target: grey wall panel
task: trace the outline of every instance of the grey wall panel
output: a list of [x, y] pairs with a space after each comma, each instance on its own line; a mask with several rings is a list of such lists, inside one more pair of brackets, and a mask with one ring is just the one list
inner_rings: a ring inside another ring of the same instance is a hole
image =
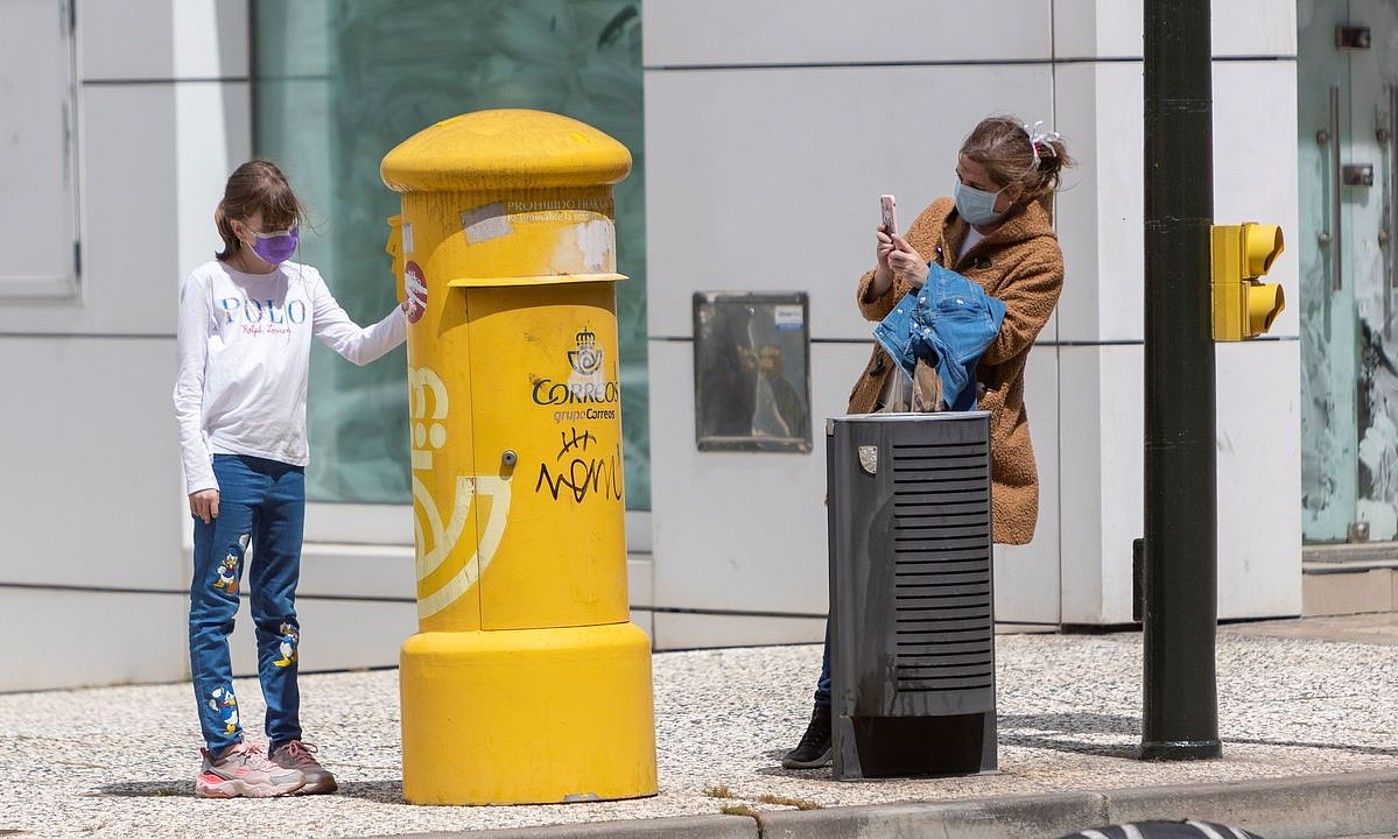
[[[657, 650], [678, 650], [702, 648], [755, 646], [823, 642], [826, 618], [797, 618], [658, 612], [653, 614], [653, 641]], [[816, 668], [808, 673], [810, 687], [813, 692], [819, 674]]]
[[867, 360], [871, 344], [817, 344], [812, 347], [812, 408], [816, 445], [810, 454], [775, 453], [699, 452], [695, 447], [692, 346], [687, 342], [650, 342], [654, 536], [654, 605], [659, 608], [690, 608], [824, 615], [828, 606], [828, 576], [826, 527], [823, 417], [844, 413], [851, 387]]
[[[1267, 279], [1282, 284], [1288, 305], [1268, 333], [1273, 336], [1298, 336], [1300, 325], [1299, 255], [1302, 244], [1300, 240], [1298, 164], [1297, 65], [1294, 61], [1215, 62], [1213, 69], [1214, 222], [1222, 225], [1253, 221], [1282, 226], [1287, 247], [1273, 265]], [[1375, 263], [1380, 248], [1374, 245]], [[1314, 136], [1305, 132], [1309, 143]]]
[[1218, 539], [1219, 617], [1224, 620], [1301, 614], [1301, 490], [1299, 341], [1220, 345], [1217, 350], [1218, 412]]
[[[1075, 341], [1140, 341], [1144, 338], [1143, 159], [1143, 84], [1141, 64], [1127, 62], [1069, 65], [1056, 69], [1055, 84], [1058, 129], [1064, 134], [1079, 165], [1065, 176], [1065, 189], [1059, 194], [1057, 223], [1068, 272], [1060, 308], [1061, 339]], [[1217, 61], [1213, 67], [1214, 115], [1213, 148], [1214, 218], [1220, 224], [1256, 221], [1281, 225], [1289, 241], [1268, 277], [1282, 285], [1290, 305], [1271, 330], [1271, 335], [1298, 335], [1298, 179], [1277, 174], [1297, 172], [1296, 64], [1289, 61]]]
[[[188, 597], [179, 595], [98, 593], [0, 587], [0, 691], [36, 690], [135, 683], [174, 682], [188, 677], [187, 628]], [[195, 722], [191, 703], [189, 723]]]
[[1144, 480], [1143, 475], [1143, 349], [1140, 345], [1063, 347], [1059, 350], [1060, 385], [1062, 621], [1077, 624], [1129, 623], [1132, 612], [1132, 540], [1143, 535]]
[[930, 201], [953, 191], [957, 149], [976, 122], [988, 114], [1010, 112], [1028, 120], [1051, 119], [1051, 70], [1045, 66], [973, 66], [648, 72], [646, 81], [648, 287], [651, 336], [689, 336], [692, 332], [690, 298], [694, 290], [809, 290], [813, 336], [868, 339], [869, 330], [852, 303], [852, 290], [858, 277], [873, 265], [873, 232], [878, 223], [878, 195], [890, 191], [898, 196], [900, 225], [905, 229]]
[[181, 519], [187, 515], [171, 396], [175, 361], [175, 343], [168, 339], [84, 339], [0, 337], [0, 393], [7, 394], [0, 448], [4, 479], [0, 481], [0, 532], [5, 534], [6, 549], [0, 553], [0, 582], [45, 583], [107, 587], [181, 590], [187, 580], [179, 542]]
[[83, 78], [87, 80], [199, 78], [246, 78], [249, 72], [248, 0], [91, 0], [87, 2], [76, 2]]
[[[1298, 9], [1310, 9], [1316, 4], [1309, 2], [1298, 3], [1293, 0], [1229, 0], [1212, 5], [1211, 37], [1213, 54], [1217, 57], [1282, 56], [1295, 56], [1297, 52]], [[1114, 0], [1098, 0], [1104, 4]]]
[[249, 86], [245, 83], [88, 85], [81, 94], [82, 119], [80, 165], [82, 270], [80, 298], [62, 303], [40, 305], [20, 301], [0, 308], [0, 333], [174, 334], [179, 284], [192, 268], [209, 259], [220, 244], [211, 218], [231, 170], [251, 155]]
[[1055, 70], [1055, 104], [1058, 126], [1077, 164], [1064, 175], [1064, 187], [1057, 196], [1056, 226], [1064, 253], [1066, 273], [1064, 290], [1059, 307], [1059, 337], [1067, 342], [1142, 340], [1144, 324], [1143, 287], [1144, 256], [1143, 243], [1143, 80], [1141, 63], [1130, 62], [1063, 65]]
[[77, 30], [80, 49], [80, 66], [83, 78], [96, 80], [172, 78], [174, 69], [173, 55], [174, 29], [172, 0], [130, 0], [122, 3], [100, 2], [76, 2]]
[[[253, 156], [251, 130], [252, 115], [251, 85], [247, 83], [191, 83], [175, 85], [177, 162], [175, 192], [178, 212], [177, 283], [199, 265], [209, 260], [222, 245], [212, 218], [214, 209], [222, 198], [227, 179], [234, 169]], [[293, 188], [297, 187], [297, 171], [286, 169]]]
[[[1295, 340], [1219, 346], [1218, 351], [1218, 509], [1219, 613], [1221, 618], [1253, 618], [1300, 613], [1300, 538], [1299, 345]], [[1144, 350], [1139, 346], [1061, 348], [1063, 621], [1071, 623], [1123, 623], [1131, 621], [1132, 572], [1131, 541], [1143, 535], [1143, 384], [1139, 378]]]
[[1123, 2], [1119, 0], [1053, 0], [1054, 34], [1054, 49], [1056, 58], [1140, 58], [1142, 54], [1143, 10], [1141, 2]]
[[81, 122], [79, 159], [81, 223], [79, 234], [83, 248], [80, 298], [42, 306], [18, 301], [0, 308], [0, 332], [173, 333], [178, 269], [176, 253], [179, 220], [177, 204], [176, 106], [174, 88], [168, 85], [118, 85], [84, 89], [80, 95]]
[[981, 0], [972, 4], [951, 0], [867, 0], [855, 4], [844, 0], [766, 0], [756, 3], [739, 0], [646, 0], [644, 7], [644, 60], [647, 67], [740, 64], [943, 61], [1046, 60], [1051, 56], [1052, 21], [1050, 0]]
[[[1106, 58], [1138, 58], [1142, 57], [1143, 6], [1140, 0], [1053, 0], [1055, 54], [1059, 59]], [[1213, 54], [1220, 57], [1259, 56], [1295, 56], [1298, 4], [1306, 15], [1313, 3], [1297, 3], [1293, 0], [1230, 0], [1213, 4], [1211, 35]]]

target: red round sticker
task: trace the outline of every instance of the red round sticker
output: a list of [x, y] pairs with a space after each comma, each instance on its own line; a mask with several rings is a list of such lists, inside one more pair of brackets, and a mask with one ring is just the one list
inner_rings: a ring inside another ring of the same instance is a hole
[[424, 274], [421, 268], [414, 261], [407, 261], [405, 265], [404, 277], [405, 291], [409, 304], [407, 316], [410, 323], [415, 323], [419, 321], [425, 312], [428, 298], [428, 292]]

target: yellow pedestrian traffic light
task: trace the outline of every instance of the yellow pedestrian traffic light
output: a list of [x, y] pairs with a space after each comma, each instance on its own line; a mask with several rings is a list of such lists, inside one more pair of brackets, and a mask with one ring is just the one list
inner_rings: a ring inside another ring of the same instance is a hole
[[1238, 225], [1213, 225], [1211, 231], [1213, 337], [1215, 341], [1239, 341], [1253, 338], [1268, 331], [1275, 319], [1284, 309], [1284, 295], [1280, 285], [1259, 282], [1258, 278], [1264, 276], [1284, 247], [1281, 227], [1248, 222]]

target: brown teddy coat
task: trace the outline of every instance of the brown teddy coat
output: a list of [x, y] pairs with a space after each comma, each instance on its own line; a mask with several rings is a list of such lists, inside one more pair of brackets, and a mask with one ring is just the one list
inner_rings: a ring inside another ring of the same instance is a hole
[[[984, 389], [978, 405], [990, 413], [994, 542], [1005, 544], [1027, 544], [1034, 537], [1038, 508], [1038, 478], [1024, 401], [1024, 373], [1029, 350], [1057, 304], [1064, 276], [1062, 255], [1046, 209], [1036, 202], [1018, 210], [991, 234], [975, 245], [960, 259], [955, 258], [970, 226], [958, 216], [953, 199], [940, 198], [922, 212], [904, 237], [919, 254], [974, 281], [1007, 306], [1000, 333], [981, 358], [976, 377]], [[890, 356], [876, 344], [871, 360], [850, 394], [849, 413], [869, 413], [878, 410], [885, 383], [895, 368]], [[912, 287], [899, 273], [888, 291], [876, 299], [867, 299], [874, 273], [871, 269], [858, 283], [857, 302], [863, 316], [870, 321], [881, 321]]]

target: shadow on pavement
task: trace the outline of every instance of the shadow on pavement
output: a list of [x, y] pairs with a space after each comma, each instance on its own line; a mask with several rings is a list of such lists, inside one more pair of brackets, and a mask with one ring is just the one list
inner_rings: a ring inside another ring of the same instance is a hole
[[[1136, 759], [1141, 733], [1141, 721], [1138, 717], [1095, 713], [1057, 713], [1004, 715], [999, 718], [1001, 744], [1111, 757]], [[1223, 737], [1225, 749], [1230, 744], [1271, 746], [1321, 749], [1376, 756], [1398, 756], [1398, 748], [1339, 743], [1238, 737]], [[1134, 741], [1129, 744], [1091, 741], [1072, 738], [1084, 734], [1130, 736]]]
[[[1141, 721], [1139, 717], [1086, 712], [1036, 714], [1010, 714], [998, 716], [1000, 746], [1041, 749], [1119, 759], [1139, 760]], [[1225, 737], [1223, 744], [1273, 746], [1332, 750], [1356, 754], [1391, 757], [1398, 756], [1398, 748], [1279, 739]], [[757, 774], [810, 779], [829, 778], [829, 769], [805, 770], [789, 770], [774, 766], [757, 770]], [[764, 756], [778, 762], [785, 752], [779, 749], [763, 752]], [[1102, 739], [1087, 739], [1089, 735], [1106, 736]]]
[[101, 786], [82, 794], [85, 797], [115, 796], [120, 797], [172, 797], [176, 796], [193, 797], [194, 785], [192, 781], [180, 780], [169, 780], [165, 781], [146, 781], [117, 783]]
[[1380, 756], [1398, 756], [1398, 748], [1295, 741], [1281, 740], [1268, 740], [1248, 738], [1224, 738], [1223, 742], [1225, 749], [1231, 744], [1261, 745], [1336, 750], [1357, 754]]
[[[1085, 712], [1000, 715], [999, 720], [999, 743], [1003, 746], [1043, 749], [1121, 759], [1136, 759], [1138, 755], [1141, 723], [1137, 717]], [[1129, 736], [1134, 740], [1129, 743], [1074, 739], [1074, 735], [1098, 735]]]
[[408, 805], [403, 796], [401, 780], [339, 782], [339, 795], [346, 797], [370, 801], [377, 803]]
[[[160, 781], [125, 782], [106, 785], [81, 793], [85, 797], [190, 797], [194, 795], [193, 781], [176, 780]], [[406, 804], [403, 798], [401, 781], [397, 780], [340, 782], [338, 795], [346, 797], [388, 804]]]

